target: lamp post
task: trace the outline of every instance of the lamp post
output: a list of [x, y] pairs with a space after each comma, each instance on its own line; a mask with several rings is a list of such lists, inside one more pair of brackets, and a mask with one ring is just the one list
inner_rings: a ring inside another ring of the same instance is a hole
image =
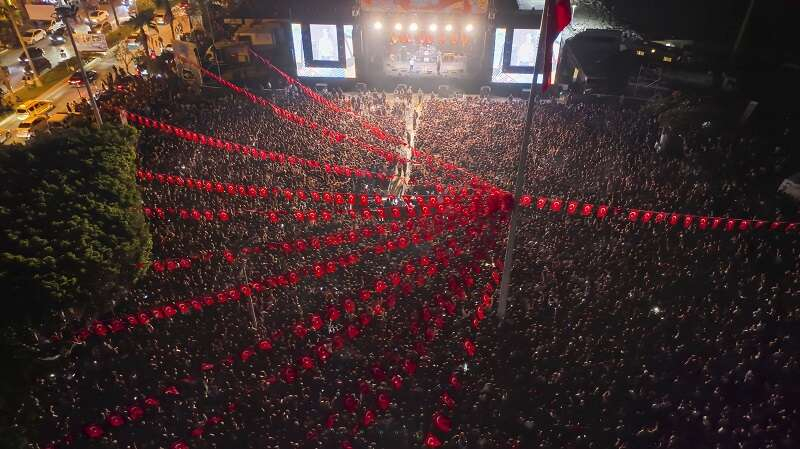
[[76, 44], [74, 40], [73, 31], [70, 19], [75, 19], [77, 12], [77, 6], [73, 4], [69, 4], [56, 7], [56, 13], [65, 25], [81, 72], [88, 95], [90, 104], [92, 108], [97, 125], [100, 126], [103, 124], [102, 118], [94, 97], [90, 82], [84, 68], [84, 65]]
[[32, 58], [30, 56], [27, 46], [23, 40], [18, 28], [14, 15], [12, 12], [17, 10], [11, 6], [0, 5], [0, 11], [9, 21], [12, 25], [12, 27], [27, 59], [27, 62], [32, 72], [36, 86], [41, 86], [42, 84], [39, 75]]
[[[514, 198], [519, 199], [523, 193], [528, 160], [528, 148], [530, 141], [530, 133], [534, 110], [534, 102], [536, 98], [537, 81], [538, 75], [542, 72], [544, 65], [544, 54], [541, 50], [545, 48], [545, 39], [547, 32], [548, 17], [551, 13], [552, 4], [550, 0], [545, 2], [541, 22], [539, 40], [527, 107], [525, 124], [522, 136], [522, 143], [518, 157], [514, 188]], [[514, 252], [520, 216], [520, 207], [515, 207], [512, 212], [502, 274], [497, 312], [498, 319], [502, 322], [506, 315], [509, 293]]]

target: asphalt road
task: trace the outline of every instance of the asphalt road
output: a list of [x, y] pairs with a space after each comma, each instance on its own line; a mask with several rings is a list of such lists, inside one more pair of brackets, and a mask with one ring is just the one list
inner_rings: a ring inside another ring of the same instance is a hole
[[[85, 87], [77, 88], [70, 85], [65, 80], [58, 83], [37, 98], [47, 100], [54, 102], [56, 108], [50, 113], [62, 111], [66, 111], [66, 105], [70, 102], [79, 101], [83, 98], [88, 98], [88, 94]], [[114, 46], [105, 55], [86, 64], [86, 70], [95, 70], [98, 74], [97, 80], [91, 85], [96, 96], [101, 89], [102, 85], [102, 81], [116, 63], [116, 59], [114, 55]], [[15, 113], [0, 121], [0, 130], [4, 135], [6, 131], [15, 132], [16, 128], [21, 121]], [[14, 140], [16, 143], [20, 140]]]
[[[59, 82], [36, 98], [54, 102], [55, 108], [51, 113], [62, 111], [66, 111], [66, 105], [71, 102], [79, 101], [83, 98], [89, 98], [85, 87], [78, 88], [70, 86], [66, 79]], [[98, 74], [97, 80], [92, 86], [96, 96], [101, 89], [103, 80], [117, 62], [114, 53], [115, 47], [111, 47], [102, 57], [92, 60], [86, 64], [86, 70], [95, 70]], [[44, 56], [50, 60], [53, 66], [65, 59], [72, 57], [74, 53], [69, 43], [57, 46], [51, 45], [49, 39], [45, 39], [33, 45], [46, 51]], [[24, 64], [20, 63], [18, 58], [22, 51], [21, 49], [13, 49], [0, 55], [0, 64], [7, 65], [11, 74], [13, 82], [17, 85], [21, 82], [24, 71]], [[16, 114], [12, 114], [0, 121], [0, 131], [4, 136], [9, 130], [13, 134], [21, 121]], [[127, 8], [121, 6], [117, 8], [119, 18], [121, 23], [128, 20]], [[67, 54], [65, 58], [61, 58], [58, 50], [63, 47]], [[76, 30], [84, 32], [88, 30], [88, 25], [82, 25]], [[8, 143], [20, 142], [17, 138], [13, 137]], [[109, 22], [116, 28], [112, 15]]]
[[[3, 52], [0, 56], [0, 65], [8, 67], [11, 78], [12, 87], [15, 89], [20, 86], [24, 75], [24, 68], [26, 64], [21, 63], [18, 58], [24, 51], [20, 48], [13, 48]], [[34, 47], [41, 48], [44, 52], [43, 56], [49, 60], [53, 66], [66, 59], [71, 58], [74, 54], [72, 47], [68, 40], [64, 44], [56, 45], [52, 45], [49, 37], [40, 41], [29, 47]], [[117, 6], [117, 12], [121, 24], [129, 19], [127, 9], [125, 6]], [[115, 30], [116, 24], [110, 10], [110, 5], [100, 5], [100, 9], [105, 9], [109, 11], [109, 22]], [[76, 26], [76, 32], [89, 32], [89, 26], [85, 24]], [[59, 53], [62, 48], [66, 51], [66, 56], [62, 58]], [[27, 28], [22, 27], [19, 32], [24, 32]]]

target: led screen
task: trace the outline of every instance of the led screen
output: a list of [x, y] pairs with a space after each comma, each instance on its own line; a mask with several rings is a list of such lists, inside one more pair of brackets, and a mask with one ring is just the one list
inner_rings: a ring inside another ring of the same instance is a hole
[[312, 53], [312, 59], [316, 61], [339, 61], [338, 46], [338, 41], [336, 25], [328, 25], [312, 24], [309, 26], [310, 32], [310, 37]]
[[513, 29], [513, 35], [510, 59], [510, 66], [521, 67], [532, 67], [535, 65], [539, 36], [539, 29]]
[[[532, 73], [513, 73], [504, 71], [504, 52], [507, 30], [504, 28], [497, 28], [495, 32], [495, 38], [492, 68], [492, 74], [491, 81], [494, 83], [505, 83], [530, 84], [532, 80]], [[511, 66], [520, 66], [524, 67], [519, 59], [517, 60], [518, 64], [514, 64], [515, 50], [517, 54], [517, 58], [525, 59], [521, 54], [520, 45], [526, 43], [528, 33], [524, 33], [525, 29], [515, 29], [513, 33], [511, 55]], [[557, 64], [560, 50], [561, 38], [555, 41], [553, 52], [553, 72], [551, 80], [555, 82], [555, 71]], [[538, 30], [532, 30], [535, 37], [534, 42], [538, 43]], [[537, 81], [540, 85], [543, 80], [542, 75], [539, 75]], [[523, 33], [518, 33], [518, 31], [523, 31]]]
[[[353, 25], [343, 25], [345, 61], [345, 67], [311, 67], [306, 65], [303, 48], [302, 29], [302, 25], [298, 23], [291, 24], [294, 55], [298, 77], [327, 78], [356, 78], [355, 61], [353, 53]], [[311, 31], [315, 26], [332, 27], [334, 32], [328, 32], [332, 40], [335, 56], [331, 61], [339, 60], [338, 47], [336, 44], [337, 40], [335, 25], [309, 25], [309, 32], [312, 42], [312, 59], [317, 59], [320, 55], [314, 54], [321, 49], [315, 50], [313, 42], [314, 31]]]

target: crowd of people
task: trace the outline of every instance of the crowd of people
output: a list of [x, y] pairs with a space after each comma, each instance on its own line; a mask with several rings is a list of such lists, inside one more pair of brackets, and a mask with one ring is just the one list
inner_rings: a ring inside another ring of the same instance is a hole
[[[119, 304], [116, 318], [146, 310], [152, 320], [106, 337], [94, 335], [73, 347], [53, 372], [44, 373], [20, 413], [20, 420], [37, 424], [22, 430], [42, 447], [207, 448], [404, 448], [442, 445], [453, 448], [793, 448], [800, 441], [797, 339], [798, 253], [795, 237], [778, 233], [715, 233], [545, 213], [526, 208], [522, 216], [512, 279], [512, 298], [506, 319], [475, 317], [488, 287], [497, 284], [503, 253], [506, 212], [499, 211], [445, 228], [426, 217], [355, 220], [346, 213], [352, 207], [299, 199], [299, 191], [379, 196], [386, 207], [405, 206], [404, 200], [387, 195], [388, 183], [261, 161], [144, 129], [139, 142], [139, 170], [228, 184], [269, 188], [266, 197], [199, 190], [156, 181], [142, 183], [143, 208], [230, 211], [231, 220], [152, 219], [153, 260], [190, 258], [190, 268], [148, 272]], [[773, 138], [684, 135], [677, 146], [656, 152], [661, 130], [655, 117], [636, 107], [584, 103], [535, 105], [525, 189], [529, 194], [650, 209], [791, 219], [794, 212], [762, 186], [782, 177], [798, 160], [787, 150], [796, 130], [773, 134]], [[327, 93], [328, 97], [360, 115], [339, 114], [291, 89], [273, 101], [317, 123], [406, 156], [407, 148], [387, 144], [363, 127], [364, 118], [438, 159], [458, 165], [503, 189], [512, 190], [526, 103], [501, 99], [424, 99], [405, 91], [400, 95]], [[124, 92], [106, 99], [105, 104], [243, 145], [394, 175], [404, 169], [348, 141], [334, 143], [312, 127], [292, 124], [240, 95], [198, 96], [170, 77], [136, 81]], [[355, 251], [359, 256], [324, 276], [305, 275], [296, 286], [270, 289], [201, 309], [157, 320], [152, 311], [157, 305], [197, 299], [288, 272], [311, 273], [320, 261], [343, 259]], [[353, 230], [394, 223], [397, 228], [335, 245], [286, 251], [282, 244]], [[290, 212], [311, 209], [339, 210], [330, 221], [296, 222]], [[403, 249], [377, 251], [373, 248], [415, 233], [427, 237]], [[428, 164], [414, 163], [411, 178], [424, 180], [437, 174]], [[379, 293], [373, 286], [393, 272], [403, 279]], [[430, 418], [444, 412], [453, 422], [447, 433]], [[437, 193], [428, 188], [407, 186], [407, 195]], [[103, 436], [87, 437], [87, 423], [103, 428]], [[464, 357], [464, 340], [475, 342], [475, 356]], [[453, 203], [470, 204], [475, 189], [465, 197], [454, 194]], [[266, 211], [282, 211], [280, 223], [271, 223]], [[129, 407], [141, 406], [146, 412], [134, 420]], [[355, 303], [355, 313], [346, 312], [345, 298]], [[110, 424], [111, 416], [124, 417], [124, 425]]]
[[[492, 420], [473, 413], [473, 440], [521, 438], [523, 447], [788, 448], [798, 444], [798, 392], [792, 381], [800, 372], [797, 335], [798, 253], [796, 237], [780, 233], [730, 234], [668, 228], [664, 226], [532, 213], [522, 217], [513, 275], [512, 308], [505, 328], [485, 339], [497, 351], [481, 392], [476, 395], [477, 410], [492, 410]], [[796, 205], [776, 195], [775, 188], [799, 160], [789, 149], [798, 132], [781, 121], [777, 129], [758, 136], [745, 133], [710, 137], [699, 131], [682, 136], [674, 146], [656, 152], [661, 130], [656, 116], [638, 108], [584, 102], [575, 104], [540, 104], [535, 107], [525, 189], [530, 195], [628, 207], [750, 219], [796, 220]], [[435, 99], [424, 106], [417, 144], [474, 170], [482, 168], [500, 186], [512, 185], [526, 104], [475, 99], [463, 101]]]

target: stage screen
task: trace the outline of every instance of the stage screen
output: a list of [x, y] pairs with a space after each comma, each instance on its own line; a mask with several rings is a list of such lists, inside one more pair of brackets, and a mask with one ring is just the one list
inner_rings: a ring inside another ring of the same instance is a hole
[[316, 61], [339, 61], [338, 48], [338, 39], [336, 25], [331, 25], [309, 24], [312, 55], [312, 59]]
[[529, 11], [533, 9], [543, 10], [545, 2], [545, 0], [517, 0], [518, 8], [521, 10]]
[[[509, 66], [526, 68], [534, 65], [523, 65], [530, 58], [523, 53], [532, 51], [521, 46], [528, 44], [528, 36], [533, 35], [534, 49], [538, 46], [539, 30], [517, 29], [513, 31], [509, 59], [509, 63], [505, 65], [507, 29], [498, 27], [495, 31], [495, 39], [493, 57], [491, 82], [496, 83], [523, 84], [530, 84], [532, 80], [532, 73], [522, 73], [509, 71], [503, 68]], [[554, 44], [553, 53], [553, 70], [551, 81], [555, 82], [557, 64], [560, 51], [561, 37], [559, 37]], [[540, 73], [537, 80], [540, 85], [544, 79]], [[534, 31], [529, 34], [525, 31]]]
[[509, 65], [517, 67], [532, 67], [535, 65], [539, 36], [539, 29], [514, 29], [512, 43], [510, 61]]
[[[313, 67], [306, 64], [303, 41], [303, 26], [298, 23], [291, 23], [294, 56], [298, 77], [327, 78], [356, 78], [355, 61], [353, 50], [353, 25], [342, 25], [344, 48], [344, 67]], [[311, 59], [331, 63], [342, 60], [337, 43], [338, 38], [336, 29], [336, 25], [312, 25], [308, 26], [311, 43]], [[328, 47], [328, 42], [324, 41], [326, 37], [330, 38], [330, 43], [332, 48]], [[316, 35], [321, 41], [314, 40]]]

